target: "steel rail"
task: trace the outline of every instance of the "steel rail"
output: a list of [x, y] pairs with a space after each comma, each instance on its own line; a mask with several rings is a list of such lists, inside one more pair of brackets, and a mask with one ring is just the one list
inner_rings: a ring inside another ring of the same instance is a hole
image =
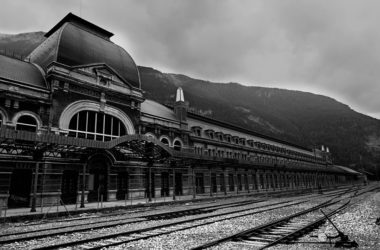
[[[90, 222], [74, 225], [68, 225], [49, 228], [39, 229], [31, 231], [25, 232], [12, 233], [8, 233], [0, 235], [0, 240], [0, 244], [6, 244], [18, 241], [24, 241], [32, 239], [38, 239], [58, 235], [65, 233], [70, 233], [81, 232], [89, 230], [112, 227], [122, 225], [130, 224], [140, 222], [147, 221], [152, 217], [164, 215], [168, 216], [173, 215], [172, 218], [177, 218], [181, 216], [175, 216], [180, 212], [193, 211], [198, 210], [217, 209], [223, 209], [225, 205], [227, 208], [235, 206], [248, 205], [265, 201], [265, 198], [260, 200], [244, 201], [226, 204], [222, 204], [207, 206], [200, 208], [195, 208], [177, 211], [159, 213], [151, 215], [131, 217], [132, 218], [118, 218], [94, 222]], [[17, 235], [22, 237], [13, 237], [9, 239], [1, 239], [1, 238], [10, 237], [14, 235]], [[72, 229], [65, 231], [56, 231], [61, 229], [65, 229], [70, 228]], [[40, 233], [42, 232], [47, 232], [44, 234], [33, 235], [33, 233]], [[198, 215], [206, 212], [199, 211]], [[182, 216], [191, 215], [197, 215], [195, 214], [186, 214]], [[77, 227], [77, 229], [73, 229], [73, 227]], [[26, 234], [27, 236], [21, 236]]]
[[[92, 237], [87, 239], [83, 239], [65, 243], [46, 246], [34, 248], [36, 250], [41, 250], [54, 249], [66, 247], [74, 246], [97, 241], [110, 239], [125, 236], [136, 234], [140, 234], [151, 231], [159, 229], [163, 229], [172, 227], [187, 223], [191, 223], [197, 221], [223, 216], [231, 214], [244, 212], [242, 210], [238, 212], [235, 211], [223, 213], [215, 215], [208, 216], [204, 216], [199, 218], [189, 219], [182, 221], [168, 223], [151, 227], [148, 227], [140, 229], [121, 232], [98, 236]], [[171, 233], [195, 227], [209, 224], [224, 220], [228, 220], [232, 218], [242, 217], [248, 215], [260, 213], [268, 211], [285, 207], [292, 206], [302, 203], [307, 202], [307, 200], [299, 202], [276, 207], [244, 214], [212, 221], [194, 225], [192, 225], [167, 231], [152, 235], [147, 235], [134, 239], [129, 239], [125, 241], [120, 241], [113, 243], [108, 244], [104, 244], [100, 246], [91, 248], [86, 246], [87, 249], [100, 249], [106, 247], [118, 245], [134, 241]], [[255, 210], [266, 207], [279, 205], [289, 203], [292, 201], [287, 201], [285, 202], [280, 202], [272, 204], [260, 206], [255, 208], [249, 210]]]
[[[291, 233], [260, 248], [257, 250], [261, 250], [278, 244], [284, 242], [286, 242], [288, 239], [297, 237], [298, 238], [303, 235], [307, 232], [324, 223], [324, 222], [328, 219], [324, 217], [320, 217], [319, 219], [308, 224], [301, 228], [295, 230]], [[326, 216], [329, 217], [339, 212], [343, 209], [348, 206], [351, 200], [350, 200], [345, 203], [336, 209], [327, 214]]]
[[196, 250], [205, 249], [219, 244], [228, 241], [241, 238], [248, 234], [249, 234], [255, 231], [262, 230], [268, 228], [285, 223], [292, 219], [308, 213], [324, 207], [332, 205], [337, 203], [341, 201], [331, 201], [335, 199], [333, 198], [329, 200], [311, 208], [305, 210], [277, 220], [249, 229], [245, 230], [229, 236], [213, 241], [207, 243], [196, 247], [191, 250]]
[[[194, 248], [191, 250], [205, 249], [219, 244], [225, 242], [233, 240], [239, 240], [247, 235], [251, 234], [255, 231], [263, 230], [268, 228], [273, 227], [282, 223], [285, 223], [291, 219], [290, 217], [294, 218], [310, 212], [306, 210], [301, 212], [266, 224], [234, 234], [218, 240], [212, 241]], [[363, 194], [379, 189], [379, 187], [375, 187], [368, 190], [365, 190], [359, 193], [359, 188], [353, 190], [354, 194], [347, 198], [344, 198], [340, 200], [332, 202], [325, 206], [330, 206], [346, 199], [350, 200], [335, 210], [329, 213], [329, 217], [339, 212], [348, 206], [351, 201], [353, 197], [357, 197]], [[296, 230], [282, 239], [276, 240], [276, 242], [272, 242], [259, 249], [261, 249], [278, 244], [278, 243], [283, 241], [290, 237], [295, 235], [300, 232], [304, 230], [306, 231], [308, 227], [316, 226], [312, 223], [318, 224], [327, 219], [323, 217], [305, 226], [305, 228], [301, 228]], [[316, 206], [314, 210], [321, 208], [321, 207]], [[334, 198], [329, 201], [335, 200]], [[312, 209], [307, 209], [310, 210]]]

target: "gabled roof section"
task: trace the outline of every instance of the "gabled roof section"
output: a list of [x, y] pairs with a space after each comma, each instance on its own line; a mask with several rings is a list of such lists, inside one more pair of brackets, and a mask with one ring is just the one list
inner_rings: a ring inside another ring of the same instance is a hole
[[0, 54], [0, 78], [9, 79], [7, 80], [16, 81], [30, 86], [42, 88], [46, 89], [47, 87], [45, 79], [43, 74], [41, 70], [35, 65], [31, 63], [12, 58]]
[[66, 23], [69, 22], [74, 23], [84, 29], [92, 33], [102, 37], [109, 40], [114, 34], [96, 25], [77, 16], [71, 13], [69, 13], [49, 31], [45, 34], [45, 37], [48, 37]]

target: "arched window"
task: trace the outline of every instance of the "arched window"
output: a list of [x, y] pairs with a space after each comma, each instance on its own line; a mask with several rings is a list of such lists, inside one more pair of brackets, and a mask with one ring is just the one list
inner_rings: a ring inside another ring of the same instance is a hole
[[179, 151], [180, 151], [182, 147], [181, 142], [177, 140], [177, 141], [174, 142], [174, 150]]
[[68, 135], [72, 137], [83, 138], [100, 141], [108, 141], [127, 134], [125, 126], [119, 119], [110, 115], [98, 112], [85, 110], [79, 112], [72, 117], [69, 124], [69, 133]]
[[161, 140], [160, 141], [164, 144], [168, 146], [169, 146], [169, 140], [166, 138], [161, 138]]
[[29, 115], [23, 115], [19, 117], [16, 124], [16, 130], [21, 130], [25, 131], [36, 132], [37, 130], [37, 122], [35, 118]]

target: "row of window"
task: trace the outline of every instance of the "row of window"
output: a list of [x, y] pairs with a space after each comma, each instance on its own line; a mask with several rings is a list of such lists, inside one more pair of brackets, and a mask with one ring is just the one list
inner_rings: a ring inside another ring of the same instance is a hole
[[80, 111], [71, 118], [69, 125], [69, 132], [68, 136], [80, 138], [84, 138], [92, 140], [103, 141], [108, 141], [119, 137], [127, 134], [125, 126], [119, 119], [110, 115], [98, 112], [92, 111]]
[[[69, 125], [68, 132], [68, 136], [80, 138], [84, 138], [93, 140], [104, 141], [108, 141], [127, 134], [125, 125], [117, 118], [110, 115], [98, 112], [92, 111], [80, 111], [71, 118]], [[16, 130], [20, 130], [32, 132], [36, 132], [38, 128], [38, 124], [36, 118], [30, 115], [22, 115], [17, 119], [16, 124]], [[4, 120], [2, 115], [0, 113], [0, 125], [2, 125]]]
[[[178, 140], [174, 140], [173, 147], [173, 149], [177, 151], [181, 151], [182, 147], [182, 143]], [[161, 142], [167, 146], [170, 146], [170, 142], [168, 138], [164, 137], [163, 136], [160, 140]], [[146, 135], [154, 138], [156, 137], [151, 134], [148, 134]]]
[[[194, 147], [194, 153], [201, 155], [211, 156], [215, 157], [235, 159], [249, 160], [249, 161], [261, 163], [272, 164], [283, 165], [291, 163], [292, 164], [298, 164], [299, 160], [290, 159], [286, 158], [272, 156], [268, 155], [260, 154], [250, 154], [247, 152], [237, 152], [227, 151], [212, 149], [205, 149], [201, 147]], [[314, 164], [312, 163], [303, 162], [303, 165], [308, 165], [312, 166]], [[324, 163], [320, 160], [315, 163], [320, 163], [318, 164]]]
[[[235, 186], [238, 191], [242, 191], [244, 186], [245, 191], [249, 189], [249, 182], [253, 183], [253, 189], [257, 189], [286, 187], [290, 187], [291, 183], [297, 186], [305, 185], [306, 186], [312, 185], [313, 181], [313, 177], [310, 175], [299, 175], [291, 176], [284, 174], [275, 175], [269, 174], [261, 173], [256, 176], [256, 174], [235, 174], [237, 175], [231, 173], [226, 176], [224, 173], [220, 173], [218, 177], [216, 173], [211, 173], [211, 186], [212, 192], [216, 192], [220, 191], [225, 192], [227, 187], [228, 191], [235, 191]], [[203, 173], [196, 173], [195, 177], [196, 193], [204, 193], [204, 179], [205, 177]], [[226, 181], [225, 176], [227, 179], [227, 186], [226, 185]], [[220, 189], [218, 191], [218, 183]]]
[[[314, 158], [313, 156], [281, 147], [257, 141], [251, 139], [247, 140], [243, 138], [236, 136], [232, 136], [229, 134], [224, 134], [221, 132], [215, 132], [210, 129], [204, 131], [205, 135], [212, 140], [217, 140], [221, 142], [225, 142], [243, 146], [248, 146], [254, 148], [263, 150], [276, 153], [280, 153], [295, 157], [299, 157], [305, 160], [313, 160]], [[202, 128], [197, 126], [193, 126], [191, 130], [197, 136], [202, 137]], [[229, 156], [226, 157], [230, 158]]]

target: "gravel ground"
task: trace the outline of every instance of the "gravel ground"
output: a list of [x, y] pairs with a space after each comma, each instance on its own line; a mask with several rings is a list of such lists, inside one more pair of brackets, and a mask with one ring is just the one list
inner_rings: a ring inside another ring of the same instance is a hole
[[289, 215], [302, 210], [306, 207], [309, 207], [313, 204], [309, 203], [275, 210], [253, 215], [249, 215], [242, 217], [224, 221], [216, 222], [209, 225], [196, 227], [194, 228], [165, 235], [121, 245], [109, 249], [116, 249], [118, 250], [125, 249], [188, 249], [206, 242], [221, 238], [258, 225], [280, 218], [280, 217]]
[[[332, 218], [333, 223], [345, 234], [348, 235], [350, 240], [355, 240], [359, 246], [357, 249], [376, 250], [380, 249], [380, 225], [375, 224], [376, 219], [380, 216], [380, 192], [377, 192], [358, 199], [355, 204], [343, 213]], [[330, 223], [325, 223], [321, 228], [302, 238], [298, 241], [307, 242], [327, 242], [325, 235], [334, 236], [338, 234]], [[336, 249], [333, 245], [326, 244], [300, 243], [299, 244], [287, 245], [279, 245], [268, 249], [279, 250], [296, 250], [331, 249], [329, 250]], [[244, 244], [226, 243], [219, 246], [213, 248], [213, 249], [226, 250], [244, 249], [249, 250], [257, 249], [257, 247]]]
[[[255, 215], [248, 215], [244, 217], [234, 219], [227, 221], [217, 222], [210, 225], [182, 231], [168, 235], [153, 238], [149, 240], [134, 242], [115, 249], [185, 249], [190, 247], [196, 245], [233, 233], [255, 226], [294, 212], [302, 210], [307, 206], [311, 206], [317, 201], [298, 205], [297, 208], [283, 208], [279, 211], [277, 210]], [[49, 244], [52, 242], [62, 242], [68, 239], [78, 239], [90, 237], [96, 234], [106, 234], [128, 230], [142, 228], [148, 226], [157, 225], [168, 222], [169, 220], [159, 220], [157, 221], [145, 222], [125, 225], [106, 229], [96, 230], [85, 233], [78, 233], [67, 235], [62, 235], [55, 237], [51, 237], [47, 239], [33, 240], [27, 242], [17, 243], [1, 246], [0, 249], [29, 249], [33, 247]], [[233, 208], [227, 208], [213, 212], [207, 215], [216, 214], [223, 212], [239, 210], [243, 208], [248, 209], [264, 204], [262, 203], [255, 203], [257, 204], [246, 205]], [[5, 231], [22, 231], [27, 229], [19, 223], [19, 230], [13, 226], [16, 224], [8, 224]], [[43, 227], [47, 228], [51, 225], [55, 226], [71, 222], [55, 222], [46, 224], [36, 225], [34, 227]], [[289, 198], [284, 198], [280, 199], [276, 198], [266, 202], [266, 204], [287, 200]], [[170, 221], [176, 221], [199, 217], [195, 215], [171, 220]], [[212, 204], [224, 204], [232, 202], [232, 200], [221, 200]], [[185, 207], [202, 207], [202, 204], [194, 204], [189, 202]], [[159, 212], [157, 211], [143, 211], [140, 216]], [[170, 206], [165, 209], [166, 212], [179, 209], [174, 206]], [[137, 215], [134, 212], [127, 215], [121, 216], [119, 218], [133, 217]], [[102, 218], [89, 218], [88, 222], [105, 220]], [[84, 221], [76, 221], [71, 224], [82, 224]]]
[[[71, 219], [70, 218], [64, 219], [53, 220], [44, 222], [42, 221], [39, 223], [38, 221], [30, 222], [29, 221], [13, 223], [2, 223], [0, 233], [5, 234], [19, 232], [27, 232], [31, 230], [44, 229], [49, 229], [53, 227], [67, 226], [82, 225], [87, 225], [88, 223], [99, 222], [107, 222], [111, 219], [112, 220], [119, 220], [139, 217], [143, 216], [147, 216], [158, 213], [163, 212], [168, 212], [199, 208], [215, 205], [225, 205], [230, 204], [234, 202], [239, 202], [249, 200], [249, 198], [233, 198], [233, 199], [210, 201], [206, 202], [200, 202], [194, 203], [190, 202], [185, 204], [178, 204], [168, 205], [164, 207], [144, 208], [134, 210], [116, 211], [112, 213], [95, 213], [91, 214], [85, 213], [82, 214]], [[76, 217], [84, 217], [84, 219], [75, 220]]]
[[[101, 229], [95, 230], [85, 233], [77, 232], [79, 233], [68, 234], [62, 235], [41, 239], [9, 244], [1, 246], [0, 245], [0, 249], [29, 249], [31, 245], [34, 247], [39, 246], [39, 247], [52, 244], [52, 242], [59, 243], [66, 242], [73, 239], [77, 240], [95, 236], [96, 235], [102, 235], [111, 234], [117, 232], [126, 231], [144, 228], [149, 226], [155, 226], [168, 223], [169, 222], [181, 221], [193, 218], [203, 217], [206, 215], [194, 215], [168, 220], [163, 220], [149, 221], [131, 224]], [[250, 212], [249, 209], [253, 209], [258, 206], [263, 205], [263, 203], [257, 203], [238, 207], [228, 208], [212, 212], [207, 215], [215, 214], [219, 214], [222, 212], [234, 211], [239, 210], [244, 210], [239, 214], [244, 214]], [[270, 204], [279, 202], [286, 199], [278, 199], [274, 200], [265, 202], [265, 204]], [[303, 204], [299, 205], [300, 209], [306, 205]], [[258, 210], [264, 210], [267, 208], [261, 208]], [[214, 219], [220, 219], [220, 217]], [[227, 217], [228, 215], [222, 217]], [[212, 219], [208, 219], [209, 220], [214, 220]], [[244, 224], [244, 221], [241, 223]]]
[[[354, 206], [350, 208], [344, 213], [334, 217], [332, 220], [339, 230], [348, 235], [350, 240], [355, 240], [359, 245], [358, 249], [376, 250], [380, 249], [380, 225], [375, 225], [376, 219], [380, 217], [380, 192], [375, 193], [366, 196], [366, 197], [359, 200]], [[275, 249], [336, 249], [332, 246], [328, 245], [314, 245], [298, 244], [291, 246], [280, 246]], [[326, 238], [321, 236], [325, 235], [334, 236], [338, 234], [330, 223], [326, 223], [325, 225], [311, 235], [314, 236], [320, 236], [320, 239], [324, 241]], [[305, 237], [299, 240], [302, 241], [318, 241], [318, 237]]]

